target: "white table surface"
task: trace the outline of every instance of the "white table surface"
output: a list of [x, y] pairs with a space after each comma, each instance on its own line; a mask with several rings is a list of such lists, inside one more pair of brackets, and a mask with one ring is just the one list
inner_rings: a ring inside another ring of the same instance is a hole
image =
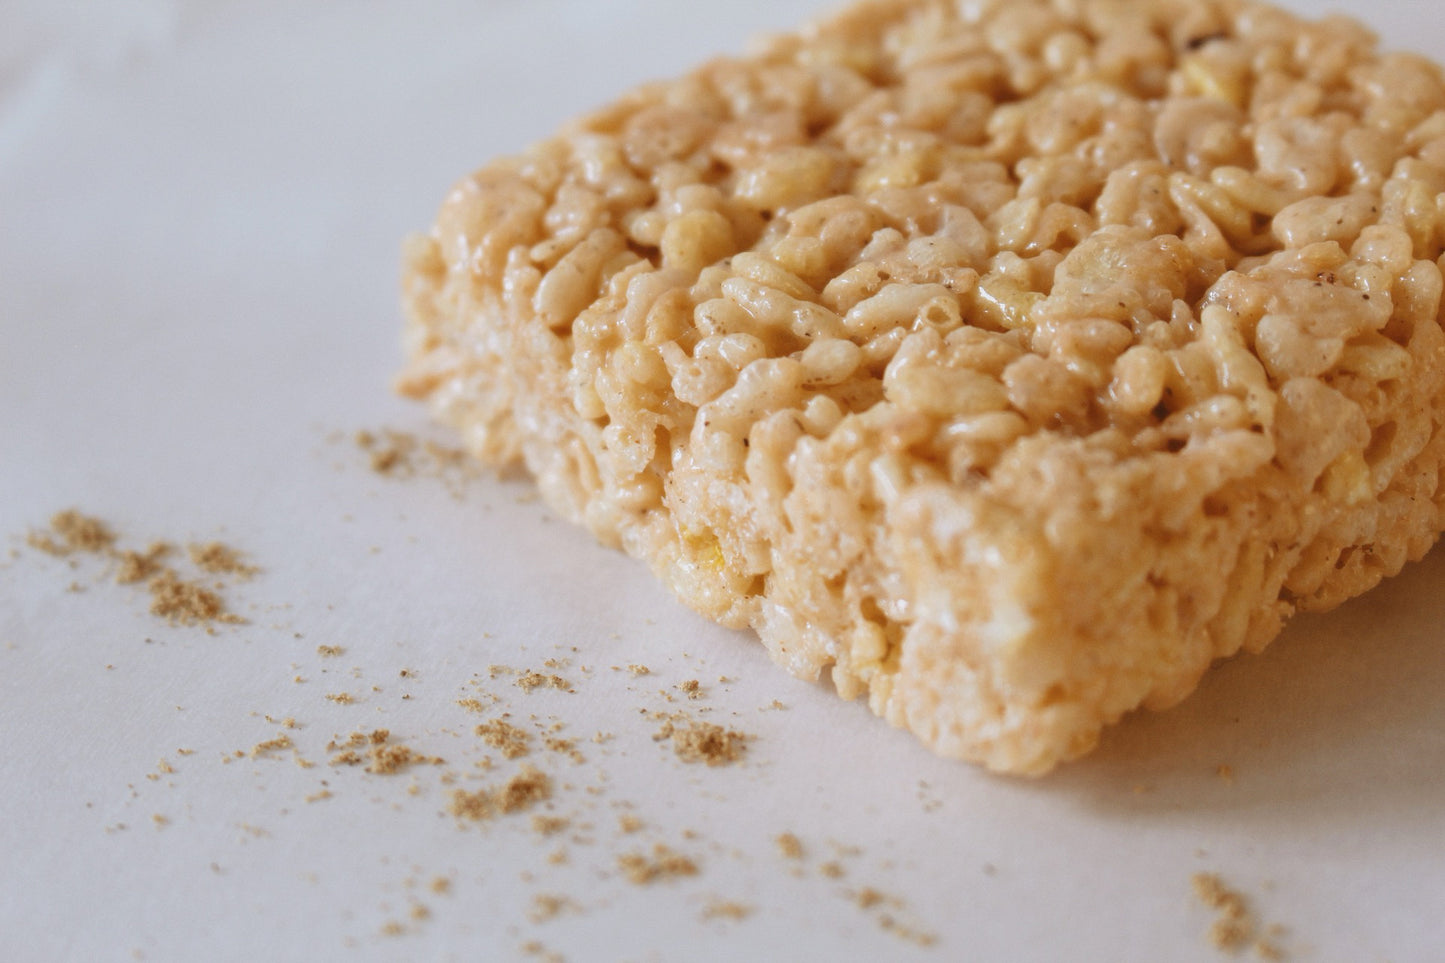
[[[400, 237], [427, 224], [450, 181], [494, 155], [518, 149], [582, 108], [823, 9], [816, 0], [538, 2], [73, 4], [20, 0], [0, 8], [0, 649], [0, 955], [5, 960], [507, 960], [559, 955], [569, 960], [1218, 960], [1205, 934], [1215, 915], [1190, 894], [1193, 873], [1214, 872], [1243, 892], [1292, 960], [1399, 962], [1445, 959], [1445, 560], [1438, 553], [1363, 600], [1295, 623], [1266, 654], [1221, 665], [1178, 710], [1128, 718], [1091, 757], [1040, 781], [1012, 781], [941, 759], [821, 687], [789, 679], [748, 635], [720, 630], [683, 609], [638, 565], [552, 518], [520, 480], [380, 477], [349, 438], [359, 428], [429, 432], [424, 412], [387, 392], [399, 360], [396, 274]], [[51, 558], [24, 539], [67, 506], [105, 518], [127, 546], [223, 538], [264, 569], [225, 593], [246, 624], [205, 630], [165, 625], [95, 557]], [[542, 838], [526, 813], [466, 826], [445, 812], [449, 788], [491, 786], [530, 760], [558, 784], [545, 813], [570, 819], [568, 830]], [[753, 734], [743, 763], [725, 768], [688, 765], [655, 741], [649, 711], [683, 709]], [[385, 776], [326, 764], [332, 736], [375, 727], [448, 763]], [[521, 724], [562, 722], [587, 761], [540, 750], [512, 763], [481, 743], [471, 727], [504, 711]], [[1445, 25], [1406, 0], [1336, 4], [1370, 17], [1392, 46], [1442, 50]], [[618, 857], [659, 843], [694, 858], [699, 874], [637, 887], [619, 873]], [[541, 669], [552, 658], [576, 691], [523, 691], [487, 666]], [[280, 731], [265, 715], [293, 718], [303, 769], [288, 754], [223, 761]], [[539, 893], [568, 899], [554, 920], [533, 921]], [[789, 862], [773, 842], [784, 831], [800, 837], [805, 858]], [[481, 717], [457, 703], [484, 690], [502, 700]], [[720, 901], [748, 907], [742, 919], [707, 916]], [[671, 687], [694, 677], [706, 694], [692, 703]], [[648, 677], [610, 668], [646, 663]]]

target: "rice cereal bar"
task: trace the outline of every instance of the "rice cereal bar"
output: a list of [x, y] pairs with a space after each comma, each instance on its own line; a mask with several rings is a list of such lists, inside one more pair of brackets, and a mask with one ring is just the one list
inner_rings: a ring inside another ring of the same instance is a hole
[[1265, 647], [1294, 611], [1330, 608], [1425, 554], [1441, 530], [1445, 344], [1440, 324], [1445, 207], [1445, 77], [1425, 58], [1379, 52], [1368, 30], [1342, 17], [1313, 22], [1243, 0], [875, 0], [679, 79], [638, 89], [521, 155], [489, 164], [452, 189], [431, 232], [407, 243], [405, 277], [407, 367], [398, 381], [490, 463], [524, 462], [554, 509], [649, 564], [688, 605], [727, 626], [755, 628], [779, 664], [806, 679], [828, 670], [837, 689], [947, 755], [1031, 775], [1090, 750], [1103, 727], [1137, 707], [1164, 708], [1188, 695], [1213, 660]]

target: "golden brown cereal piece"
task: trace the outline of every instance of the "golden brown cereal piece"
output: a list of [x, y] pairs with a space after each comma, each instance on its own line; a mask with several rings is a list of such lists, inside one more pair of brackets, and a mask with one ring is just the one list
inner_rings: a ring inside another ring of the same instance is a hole
[[430, 234], [408, 241], [405, 278], [407, 366], [398, 385], [459, 431], [473, 453], [494, 464], [525, 463], [553, 508], [648, 563], [690, 606], [730, 627], [754, 627], [779, 663], [803, 678], [828, 671], [837, 688], [944, 753], [1014, 773], [1039, 773], [1091, 749], [1103, 727], [1140, 705], [1163, 709], [1188, 695], [1212, 660], [1264, 647], [1295, 611], [1333, 607], [1424, 554], [1441, 530], [1445, 341], [1439, 322], [1445, 185], [1445, 80], [1420, 56], [1379, 53], [1369, 32], [1342, 17], [1315, 22], [1241, 0], [1140, 0], [1132, 3], [875, 1], [679, 79], [638, 89], [520, 156], [493, 162], [452, 189]]

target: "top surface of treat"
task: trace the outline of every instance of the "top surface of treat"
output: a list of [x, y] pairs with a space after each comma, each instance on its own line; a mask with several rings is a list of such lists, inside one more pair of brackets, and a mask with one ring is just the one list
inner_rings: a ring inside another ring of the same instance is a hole
[[[1436, 195], [1445, 183], [1445, 92], [1437, 69], [1416, 56], [1377, 54], [1371, 34], [1342, 17], [1311, 24], [1268, 7], [1232, 2], [1037, 2], [958, 4], [887, 0], [860, 5], [797, 34], [769, 40], [751, 59], [714, 61], [681, 80], [644, 87], [520, 157], [493, 164], [459, 186], [441, 215], [435, 268], [464, 262], [484, 286], [506, 291], [509, 312], [542, 320], [574, 341], [573, 401], [582, 417], [625, 419], [629, 390], [667, 377], [689, 407], [714, 398], [728, 376], [715, 370], [773, 358], [771, 381], [822, 390], [846, 413], [886, 400], [925, 419], [972, 419], [975, 428], [938, 441], [930, 455], [957, 481], [985, 472], [1014, 440], [1047, 429], [1082, 435], [1117, 427], [1138, 451], [1177, 447], [1198, 434], [1268, 425], [1282, 384], [1323, 378], [1344, 361], [1371, 378], [1399, 358], [1389, 329], [1394, 281], [1438, 253]], [[1223, 379], [1207, 359], [1236, 351], [1251, 360]], [[614, 398], [596, 376], [608, 364], [626, 368]], [[1295, 408], [1321, 392], [1298, 383]], [[1317, 459], [1298, 453], [1302, 472]]]

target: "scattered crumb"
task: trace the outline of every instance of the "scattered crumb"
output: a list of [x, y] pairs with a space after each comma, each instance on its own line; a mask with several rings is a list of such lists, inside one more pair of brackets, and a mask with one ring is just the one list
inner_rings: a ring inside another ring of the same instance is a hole
[[527, 670], [518, 677], [515, 683], [518, 687], [529, 693], [540, 687], [549, 687], [566, 691], [572, 691], [568, 683], [559, 676], [540, 673], [533, 670]]
[[513, 777], [498, 788], [473, 791], [458, 789], [452, 790], [449, 810], [455, 817], [479, 821], [501, 814], [508, 814], [527, 809], [550, 798], [553, 791], [552, 781], [546, 774], [531, 766], [526, 766], [521, 773]]
[[644, 828], [644, 822], [639, 818], [631, 814], [624, 814], [618, 817], [618, 828], [621, 833], [628, 834], [637, 832]]
[[533, 899], [532, 905], [527, 914], [528, 918], [531, 922], [539, 924], [552, 920], [565, 911], [577, 909], [576, 904], [568, 897], [549, 894], [536, 894]]
[[627, 669], [633, 676], [643, 676], [651, 673], [650, 668], [644, 665], [638, 664], [628, 664]]
[[618, 864], [628, 881], [637, 885], [646, 885], [658, 880], [697, 875], [700, 869], [694, 860], [673, 850], [664, 844], [659, 843], [654, 846], [650, 857], [640, 852], [627, 853], [618, 857]]
[[359, 731], [351, 733], [345, 743], [334, 740], [328, 744], [327, 751], [335, 754], [330, 761], [331, 766], [365, 764], [365, 772], [386, 775], [394, 774], [415, 765], [440, 765], [445, 762], [442, 758], [419, 753], [406, 746], [392, 743], [390, 731], [386, 729], [376, 729], [369, 733]]
[[689, 699], [697, 699], [701, 697], [702, 692], [699, 680], [695, 679], [690, 679], [682, 682], [677, 685], [678, 689], [686, 694]]
[[1277, 941], [1283, 930], [1277, 926], [1270, 927], [1262, 936], [1258, 935], [1258, 925], [1244, 895], [1231, 887], [1217, 874], [1201, 872], [1191, 876], [1192, 888], [1197, 899], [1216, 912], [1216, 917], [1209, 930], [1209, 940], [1220, 951], [1235, 953], [1252, 944], [1257, 955], [1264, 960], [1282, 960], [1286, 956]]
[[273, 738], [259, 742], [249, 750], [249, 755], [254, 758], [274, 752], [286, 750], [294, 748], [293, 740], [287, 735], [283, 733]]
[[879, 905], [886, 901], [885, 895], [879, 891], [871, 887], [864, 887], [854, 895], [854, 899], [858, 906], [863, 909], [869, 909]]
[[679, 758], [688, 763], [704, 762], [711, 767], [735, 763], [743, 757], [749, 735], [711, 723], [685, 719], [668, 719], [654, 735], [654, 742], [671, 739], [674, 752]]
[[537, 814], [533, 816], [531, 822], [532, 830], [542, 836], [556, 835], [569, 827], [570, 821], [564, 817]]
[[162, 569], [161, 561], [172, 551], [172, 546], [165, 542], [155, 542], [144, 552], [129, 550], [122, 551], [118, 553], [119, 566], [115, 579], [118, 584], [128, 585], [147, 581], [159, 574]]
[[343, 705], [355, 703], [355, 698], [349, 692], [327, 693], [324, 698], [329, 701]]
[[500, 717], [476, 726], [474, 732], [489, 745], [499, 750], [509, 760], [525, 755], [529, 752], [529, 734], [524, 730], [507, 722]]
[[27, 543], [32, 547], [56, 556], [65, 555], [75, 551], [97, 553], [107, 551], [116, 540], [116, 536], [106, 523], [97, 518], [85, 515], [74, 509], [58, 512], [50, 519], [50, 532], [32, 532], [27, 537]]
[[451, 881], [448, 877], [442, 876], [438, 876], [433, 878], [428, 887], [433, 894], [443, 895], [449, 893], [452, 885]]
[[150, 612], [175, 624], [189, 625], [208, 624], [218, 622], [236, 624], [245, 622], [240, 617], [229, 612], [221, 596], [196, 582], [183, 581], [173, 570], [166, 569], [147, 583], [151, 597]]
[[829, 861], [820, 865], [818, 868], [819, 873], [827, 878], [836, 879], [842, 878], [845, 874], [845, 870], [841, 864], [835, 861]]
[[775, 838], [775, 842], [780, 853], [784, 858], [798, 860], [803, 858], [804, 852], [800, 839], [793, 833], [785, 832]]
[[316, 651], [319, 656], [326, 657], [338, 657], [344, 654], [345, 650], [344, 647], [332, 645], [318, 645]]
[[208, 543], [188, 545], [188, 554], [192, 562], [203, 571], [213, 574], [237, 575], [246, 579], [257, 573], [257, 568], [242, 561], [240, 553], [233, 548], [218, 541], [213, 541]]
[[743, 920], [753, 912], [753, 908], [746, 904], [733, 901], [714, 899], [704, 909], [702, 915], [703, 920], [724, 919], [736, 921]]

